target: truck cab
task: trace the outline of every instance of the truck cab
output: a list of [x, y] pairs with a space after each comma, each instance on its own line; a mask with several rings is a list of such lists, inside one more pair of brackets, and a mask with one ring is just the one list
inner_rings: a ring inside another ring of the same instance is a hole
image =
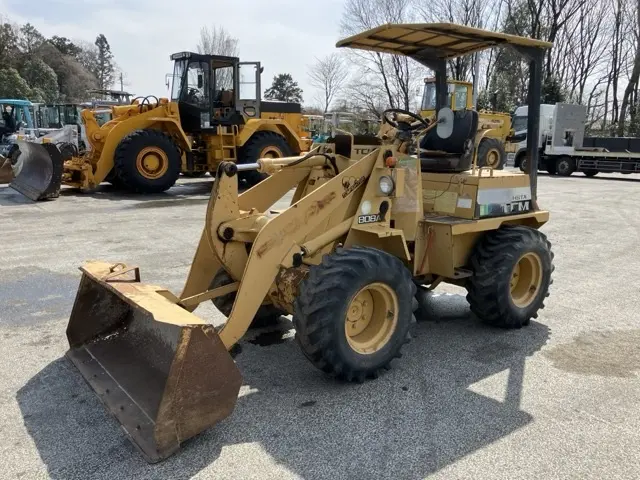
[[[523, 161], [526, 157], [528, 107], [524, 105], [516, 108], [512, 117], [512, 128], [514, 133], [508, 140], [511, 146], [507, 159], [507, 164], [520, 168], [524, 171], [525, 164]], [[539, 148], [543, 147], [546, 136], [550, 134], [552, 126], [555, 109], [555, 104], [540, 104], [540, 123], [538, 144]]]

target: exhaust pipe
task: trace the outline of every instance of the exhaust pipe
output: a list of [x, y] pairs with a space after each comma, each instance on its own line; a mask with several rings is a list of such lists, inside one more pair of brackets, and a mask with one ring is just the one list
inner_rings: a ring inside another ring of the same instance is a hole
[[18, 141], [18, 152], [10, 156], [14, 178], [9, 186], [34, 201], [57, 198], [61, 187], [64, 162], [62, 154], [54, 144], [50, 143], [39, 144], [30, 142]]

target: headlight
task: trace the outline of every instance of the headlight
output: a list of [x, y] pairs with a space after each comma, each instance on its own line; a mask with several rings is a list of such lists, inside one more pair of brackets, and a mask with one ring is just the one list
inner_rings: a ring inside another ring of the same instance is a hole
[[393, 191], [395, 186], [392, 178], [388, 176], [382, 176], [379, 180], [379, 188], [381, 192], [385, 195], [390, 195]]

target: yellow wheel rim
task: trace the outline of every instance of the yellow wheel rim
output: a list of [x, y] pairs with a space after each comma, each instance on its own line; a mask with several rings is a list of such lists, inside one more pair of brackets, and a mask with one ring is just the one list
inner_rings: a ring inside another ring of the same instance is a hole
[[144, 177], [151, 180], [160, 178], [167, 172], [169, 164], [167, 154], [160, 147], [149, 146], [140, 151], [136, 158], [136, 166], [139, 173]]
[[500, 153], [498, 149], [493, 148], [488, 151], [486, 158], [486, 166], [493, 168], [495, 168], [499, 165], [500, 161]]
[[260, 151], [259, 158], [280, 158], [284, 156], [282, 152], [278, 147], [274, 146], [266, 146]]
[[383, 348], [390, 340], [397, 327], [398, 319], [398, 299], [393, 289], [382, 283], [373, 283], [359, 290], [350, 302], [345, 320], [345, 332], [348, 343], [353, 350], [361, 354], [372, 354]]
[[510, 285], [512, 302], [518, 307], [524, 308], [530, 305], [535, 299], [542, 286], [542, 262], [538, 254], [530, 252], [523, 255], [516, 264], [512, 272]]

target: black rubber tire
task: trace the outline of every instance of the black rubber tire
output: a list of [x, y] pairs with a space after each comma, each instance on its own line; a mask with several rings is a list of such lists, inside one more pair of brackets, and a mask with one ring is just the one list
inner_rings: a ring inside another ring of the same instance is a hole
[[507, 155], [504, 146], [500, 140], [495, 138], [484, 138], [478, 147], [478, 155], [477, 160], [479, 168], [480, 167], [486, 166], [487, 155], [491, 149], [498, 149], [500, 156], [499, 164], [493, 168], [497, 170], [502, 170], [506, 164], [507, 160]]
[[550, 162], [546, 162], [545, 169], [550, 175], [555, 175], [557, 172], [556, 163], [552, 161], [548, 161]]
[[[114, 168], [120, 185], [127, 190], [138, 193], [159, 193], [167, 190], [175, 184], [179, 176], [181, 168], [181, 155], [178, 148], [170, 136], [158, 130], [152, 129], [141, 129], [130, 133], [122, 139], [115, 151]], [[160, 147], [167, 155], [168, 167], [166, 172], [162, 177], [155, 179], [149, 179], [140, 174], [136, 167], [136, 157], [143, 148], [151, 146]]]
[[[284, 157], [293, 155], [292, 149], [282, 135], [269, 131], [260, 131], [253, 134], [244, 146], [240, 149], [239, 156], [239, 164], [255, 163], [260, 157], [260, 152], [269, 146], [273, 146], [282, 152]], [[252, 187], [264, 179], [269, 175], [255, 171], [247, 171], [238, 173], [240, 180], [245, 182], [248, 187]]]
[[[519, 328], [529, 324], [531, 318], [537, 318], [539, 309], [544, 308], [544, 299], [549, 296], [549, 287], [553, 283], [551, 276], [554, 269], [553, 260], [554, 256], [550, 244], [545, 235], [538, 230], [522, 226], [504, 225], [497, 230], [489, 232], [479, 241], [471, 255], [469, 263], [473, 275], [467, 282], [467, 298], [472, 312], [484, 323], [503, 328]], [[542, 266], [542, 278], [541, 287], [533, 301], [526, 308], [520, 308], [513, 303], [511, 296], [510, 283], [513, 270], [519, 259], [528, 252], [538, 253]]]
[[526, 155], [522, 155], [522, 156], [518, 164], [519, 169], [523, 172], [526, 173], [528, 159]]
[[572, 175], [576, 170], [576, 164], [572, 157], [564, 156], [560, 158], [555, 162], [555, 169], [557, 175], [567, 177]]
[[588, 177], [593, 177], [599, 173], [598, 170], [590, 169], [585, 169], [584, 171], [583, 169], [583, 174]]
[[120, 181], [115, 169], [116, 168], [112, 168], [105, 178], [105, 181], [109, 183], [114, 187], [118, 189], [123, 189], [124, 187]]
[[78, 155], [79, 153], [73, 144], [66, 143], [61, 145], [58, 148], [62, 157], [63, 161], [69, 160], [74, 156]]
[[[249, 328], [260, 328], [274, 325], [278, 323], [281, 316], [288, 314], [280, 310], [273, 305], [269, 304], [260, 307]], [[232, 292], [223, 296], [213, 299], [212, 302], [217, 309], [227, 317], [230, 316], [236, 296], [236, 292]], [[224, 269], [220, 269], [216, 274], [208, 289], [213, 289], [228, 284], [233, 283], [233, 279]]]
[[[335, 253], [325, 255], [320, 265], [312, 266], [307, 277], [301, 283], [294, 307], [294, 324], [296, 331], [296, 339], [303, 353], [317, 368], [330, 375], [343, 380], [361, 382], [368, 378], [376, 378], [382, 368], [388, 369], [392, 360], [401, 356], [401, 347], [410, 340], [409, 328], [415, 321], [414, 311], [418, 306], [414, 298], [416, 290], [409, 271], [399, 259], [383, 251], [366, 247], [353, 247], [346, 249], [339, 248]], [[358, 291], [367, 285], [379, 281], [392, 288], [397, 295], [399, 307], [397, 325], [388, 342], [379, 351], [369, 354], [361, 354], [350, 347], [345, 334], [345, 316], [351, 300]]]

